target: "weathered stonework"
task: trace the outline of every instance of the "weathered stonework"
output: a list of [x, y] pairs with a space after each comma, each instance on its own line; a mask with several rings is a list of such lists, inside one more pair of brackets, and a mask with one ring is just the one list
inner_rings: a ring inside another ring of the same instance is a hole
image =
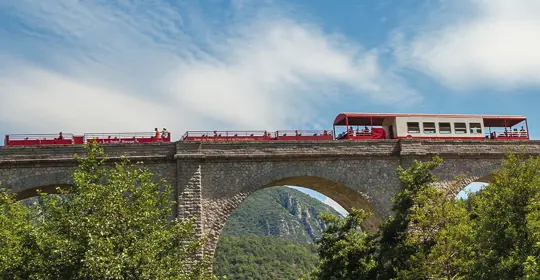
[[[383, 218], [391, 214], [391, 196], [401, 188], [396, 170], [399, 166], [408, 167], [415, 160], [429, 160], [434, 154], [444, 158], [444, 163], [433, 172], [442, 180], [436, 184], [442, 187], [453, 183], [457, 176], [463, 176], [459, 183], [464, 187], [473, 181], [489, 181], [492, 171], [501, 165], [505, 152], [524, 152], [531, 155], [540, 155], [540, 141], [512, 142], [477, 141], [440, 141], [386, 140], [377, 141], [250, 142], [246, 143], [192, 143], [186, 142], [146, 144], [109, 145], [104, 148], [109, 158], [115, 160], [124, 155], [133, 161], [142, 161], [157, 177], [166, 179], [175, 189], [174, 198], [178, 203], [172, 214], [180, 218], [196, 217], [198, 234], [208, 234], [210, 239], [204, 253], [213, 255], [221, 232], [228, 218], [240, 203], [253, 192], [272, 186], [291, 185], [306, 187], [327, 195], [349, 210], [353, 207], [367, 209], [375, 214], [364, 226], [368, 230], [376, 229]], [[59, 146], [55, 147], [0, 147], [0, 187], [9, 188], [24, 198], [34, 195], [37, 187], [49, 191], [56, 186], [69, 186], [72, 182], [71, 175], [76, 164], [72, 153], [85, 154], [81, 146]]]

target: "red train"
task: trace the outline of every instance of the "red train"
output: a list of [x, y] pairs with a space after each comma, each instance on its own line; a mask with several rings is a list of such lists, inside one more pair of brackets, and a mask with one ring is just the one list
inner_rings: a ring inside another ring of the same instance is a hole
[[[494, 115], [435, 114], [386, 114], [364, 113], [341, 113], [335, 118], [332, 130], [310, 130], [276, 131], [271, 132], [263, 130], [259, 131], [187, 131], [179, 141], [227, 142], [248, 141], [297, 141], [308, 140], [312, 141], [323, 140], [370, 140], [393, 139], [447, 139], [462, 140], [471, 139], [502, 140], [529, 140], [528, 123], [525, 116]], [[171, 134], [157, 137], [154, 132], [148, 133], [88, 133], [83, 135], [63, 134], [61, 138], [57, 135], [5, 135], [5, 146], [59, 145], [82, 144], [92, 140], [102, 144], [117, 143], [138, 143], [171, 142]]]

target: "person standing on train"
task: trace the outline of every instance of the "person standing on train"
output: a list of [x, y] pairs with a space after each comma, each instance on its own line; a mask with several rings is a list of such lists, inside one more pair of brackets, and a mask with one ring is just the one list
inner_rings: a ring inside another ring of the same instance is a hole
[[160, 133], [158, 129], [159, 128], [155, 128], [155, 138], [160, 138]]
[[161, 133], [161, 137], [163, 138], [167, 138], [169, 134], [166, 128], [163, 128], [162, 132]]

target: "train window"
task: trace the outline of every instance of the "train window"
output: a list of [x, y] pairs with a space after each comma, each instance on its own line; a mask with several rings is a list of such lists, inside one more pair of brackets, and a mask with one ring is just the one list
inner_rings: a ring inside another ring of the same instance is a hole
[[473, 134], [482, 134], [481, 124], [479, 123], [470, 123], [470, 133]]
[[424, 122], [423, 125], [423, 133], [429, 134], [433, 134], [436, 133], [436, 127], [434, 122]]
[[420, 133], [420, 129], [419, 124], [418, 122], [407, 122], [407, 132], [410, 133]]
[[466, 123], [454, 123], [454, 129], [456, 134], [466, 134], [467, 132]]
[[442, 134], [451, 134], [452, 132], [450, 123], [439, 123], [439, 133]]

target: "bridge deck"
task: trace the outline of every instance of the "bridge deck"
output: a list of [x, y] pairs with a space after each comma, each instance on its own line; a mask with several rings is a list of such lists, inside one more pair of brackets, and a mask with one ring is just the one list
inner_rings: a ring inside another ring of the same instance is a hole
[[[166, 160], [200, 158], [211, 160], [228, 160], [244, 158], [271, 158], [326, 157], [330, 158], [391, 156], [427, 156], [436, 154], [450, 156], [498, 156], [510, 152], [523, 152], [533, 155], [540, 155], [540, 140], [535, 140], [519, 142], [507, 141], [482, 141], [470, 140], [466, 141], [446, 140], [429, 141], [407, 140], [381, 140], [379, 141], [307, 141], [273, 142], [212, 143], [188, 142], [140, 144], [113, 144], [103, 146], [108, 157], [115, 158], [125, 155], [134, 160]], [[0, 165], [11, 164], [22, 164], [30, 162], [72, 161], [75, 153], [84, 154], [84, 149], [80, 146], [67, 145], [61, 146], [0, 147]]]

